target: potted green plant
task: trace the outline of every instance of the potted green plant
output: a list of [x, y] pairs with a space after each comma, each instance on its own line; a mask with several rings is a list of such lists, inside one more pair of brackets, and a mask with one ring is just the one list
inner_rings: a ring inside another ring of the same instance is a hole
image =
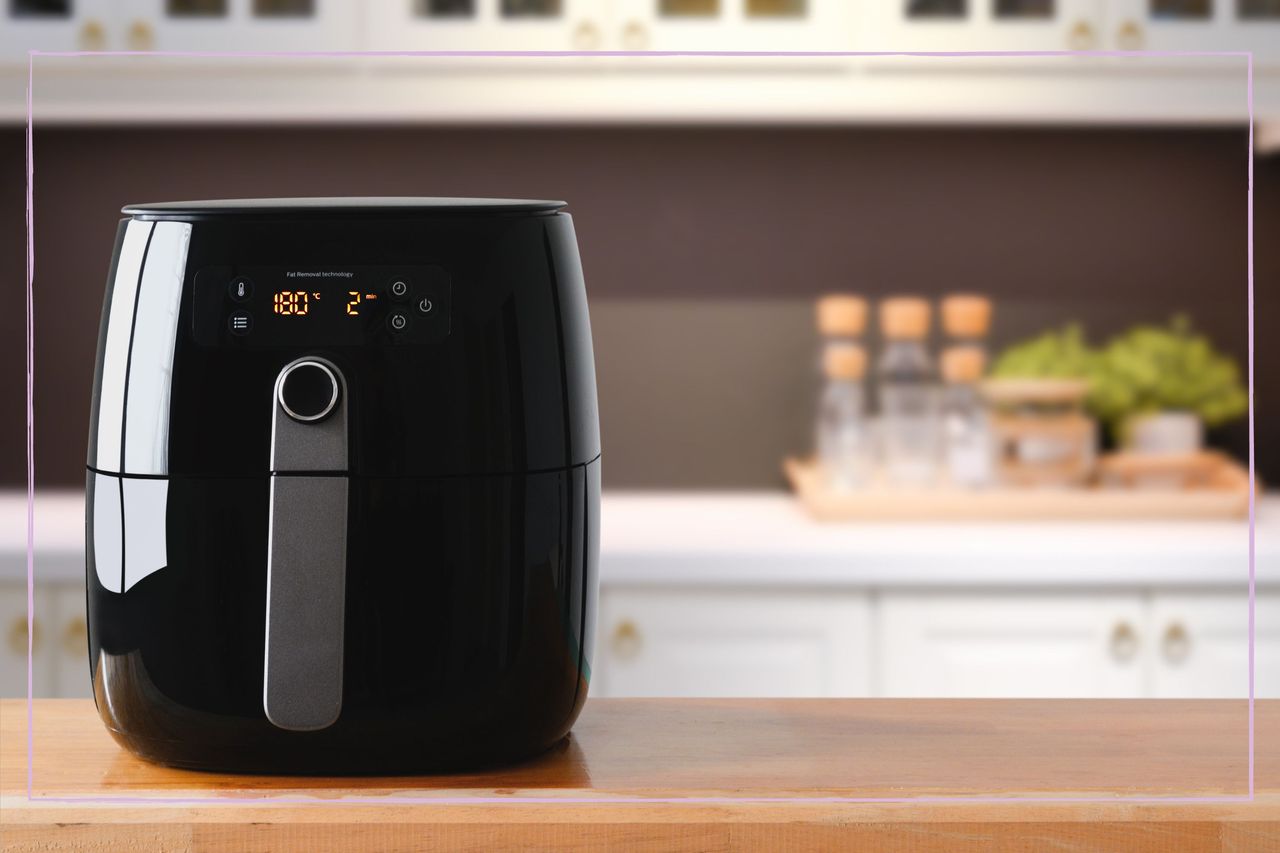
[[1146, 453], [1176, 453], [1197, 451], [1203, 444], [1204, 429], [1228, 423], [1247, 412], [1248, 400], [1235, 359], [1215, 349], [1206, 336], [1193, 330], [1186, 316], [1176, 316], [1165, 326], [1146, 324], [1135, 326], [1098, 349], [1089, 346], [1080, 327], [1074, 324], [1009, 347], [996, 362], [991, 375], [1000, 378], [1072, 378], [1088, 382], [1086, 409], [1109, 428], [1118, 443], [1132, 451]]

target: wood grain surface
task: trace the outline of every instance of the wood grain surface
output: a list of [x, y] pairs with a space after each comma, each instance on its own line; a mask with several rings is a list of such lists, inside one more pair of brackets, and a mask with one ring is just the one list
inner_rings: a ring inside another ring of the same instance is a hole
[[[0, 834], [6, 851], [99, 850], [321, 851], [326, 850], [712, 850], [857, 849], [888, 851], [1052, 850], [1280, 851], [1280, 702], [1258, 702], [1256, 797], [1248, 799], [1247, 704], [1238, 700], [591, 700], [571, 736], [544, 757], [520, 765], [482, 773], [380, 778], [300, 778], [208, 774], [153, 766], [128, 755], [111, 740], [87, 700], [38, 700], [34, 707], [33, 798], [26, 796], [26, 705], [18, 699], [0, 702]], [[909, 799], [913, 802], [858, 802], [854, 799]]]

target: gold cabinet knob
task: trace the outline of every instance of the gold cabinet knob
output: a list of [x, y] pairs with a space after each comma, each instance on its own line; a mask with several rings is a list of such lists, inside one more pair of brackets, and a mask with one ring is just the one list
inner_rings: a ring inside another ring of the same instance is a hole
[[616, 657], [620, 659], [633, 659], [639, 652], [642, 645], [641, 635], [637, 625], [632, 620], [623, 620], [615, 628], [612, 638], [612, 646]]
[[[7, 637], [8, 647], [12, 653], [25, 657], [28, 649], [28, 621], [24, 614], [14, 619], [10, 626]], [[31, 637], [31, 648], [33, 652], [38, 651], [40, 644], [40, 625], [38, 621], [32, 624], [30, 633]]]
[[1082, 19], [1076, 22], [1069, 32], [1068, 37], [1068, 49], [1079, 51], [1088, 51], [1097, 48], [1097, 34], [1095, 26], [1087, 20]]
[[130, 51], [149, 51], [155, 48], [155, 36], [153, 27], [145, 21], [136, 20], [131, 23], [126, 33], [126, 43]]
[[573, 33], [572, 39], [574, 49], [586, 51], [599, 49], [601, 42], [601, 34], [599, 26], [595, 22], [588, 20], [584, 20], [578, 24]]
[[1167, 662], [1175, 666], [1183, 664], [1191, 655], [1191, 639], [1188, 631], [1181, 623], [1175, 622], [1167, 627], [1162, 639], [1162, 652]]
[[647, 27], [640, 21], [632, 20], [624, 26], [621, 37], [623, 49], [630, 51], [640, 51], [647, 50], [649, 46], [649, 33]]
[[78, 616], [70, 620], [63, 631], [62, 640], [63, 650], [67, 655], [77, 657], [87, 654], [87, 624], [84, 617]]
[[1145, 46], [1145, 37], [1144, 30], [1138, 22], [1132, 19], [1128, 19], [1121, 24], [1117, 31], [1117, 45], [1121, 50], [1134, 51], [1142, 50]]
[[106, 30], [102, 22], [96, 19], [87, 19], [81, 27], [78, 36], [78, 44], [80, 49], [84, 51], [102, 51], [106, 49]]
[[1114, 628], [1111, 635], [1110, 648], [1112, 658], [1119, 663], [1129, 663], [1136, 657], [1139, 645], [1137, 632], [1128, 622], [1119, 622]]

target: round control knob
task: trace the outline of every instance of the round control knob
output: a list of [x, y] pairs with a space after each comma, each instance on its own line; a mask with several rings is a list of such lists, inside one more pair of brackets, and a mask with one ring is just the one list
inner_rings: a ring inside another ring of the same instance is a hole
[[295, 421], [310, 423], [321, 421], [334, 410], [340, 398], [340, 385], [333, 371], [325, 364], [315, 361], [302, 361], [291, 366], [280, 379], [277, 393], [279, 402], [284, 411]]

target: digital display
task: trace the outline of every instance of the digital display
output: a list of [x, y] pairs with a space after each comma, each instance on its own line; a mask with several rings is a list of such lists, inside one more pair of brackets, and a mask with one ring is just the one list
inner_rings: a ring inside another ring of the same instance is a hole
[[428, 343], [448, 336], [450, 328], [451, 281], [447, 272], [439, 266], [414, 267], [272, 268], [211, 267], [197, 271], [193, 319], [198, 343], [243, 348], [309, 346], [395, 345]]

